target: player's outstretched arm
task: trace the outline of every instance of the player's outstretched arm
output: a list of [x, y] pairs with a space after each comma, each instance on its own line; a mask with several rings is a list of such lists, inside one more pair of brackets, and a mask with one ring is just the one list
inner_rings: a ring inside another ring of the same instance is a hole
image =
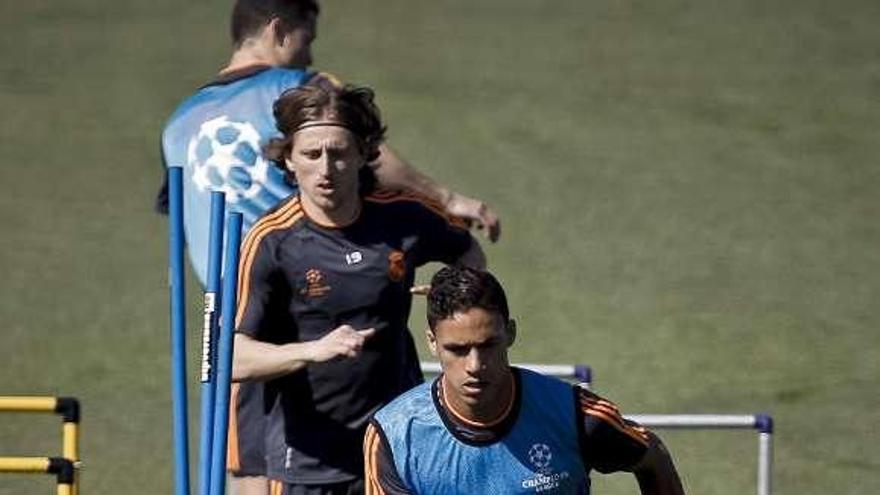
[[649, 447], [642, 459], [632, 470], [638, 482], [642, 495], [684, 495], [684, 490], [676, 469], [669, 453], [658, 437], [652, 433], [648, 432], [650, 439]]
[[267, 380], [279, 377], [297, 371], [310, 362], [321, 362], [340, 357], [356, 357], [360, 352], [366, 340], [375, 334], [375, 328], [357, 330], [348, 325], [342, 325], [320, 339], [315, 341], [277, 345], [260, 341], [245, 333], [237, 332], [235, 336], [232, 375], [232, 381]]
[[463, 218], [467, 220], [484, 232], [491, 242], [497, 241], [501, 233], [499, 217], [491, 208], [482, 201], [465, 196], [444, 187], [412, 166], [384, 143], [380, 148], [380, 155], [374, 166], [374, 172], [380, 185], [384, 188], [395, 190], [403, 190], [417, 194], [443, 205], [450, 215]]

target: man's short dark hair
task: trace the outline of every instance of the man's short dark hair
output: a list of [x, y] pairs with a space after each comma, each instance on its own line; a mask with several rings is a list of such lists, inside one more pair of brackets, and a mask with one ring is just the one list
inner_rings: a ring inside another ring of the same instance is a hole
[[289, 31], [298, 25], [307, 21], [310, 15], [318, 16], [319, 10], [317, 0], [237, 0], [233, 8], [231, 20], [231, 37], [235, 46], [239, 47], [245, 39], [256, 34], [274, 18], [280, 19], [284, 30]]
[[431, 287], [427, 297], [427, 317], [429, 326], [433, 331], [440, 321], [450, 318], [456, 313], [465, 312], [472, 308], [479, 308], [498, 314], [505, 324], [509, 319], [509, 311], [506, 295], [499, 281], [490, 272], [464, 267], [449, 266], [442, 269], [434, 275], [431, 281]]

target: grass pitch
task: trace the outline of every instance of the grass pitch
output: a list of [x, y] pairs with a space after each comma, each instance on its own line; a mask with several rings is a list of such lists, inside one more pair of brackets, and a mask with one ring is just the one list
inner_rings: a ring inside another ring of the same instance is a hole
[[[880, 332], [880, 223], [880, 147], [875, 133], [880, 124], [880, 6], [870, 1], [608, 1], [363, 2], [335, 0], [325, 4], [315, 49], [318, 68], [375, 88], [390, 127], [391, 144], [430, 174], [495, 206], [504, 218], [503, 242], [487, 248], [492, 268], [507, 286], [521, 331], [516, 360], [591, 363], [598, 389], [632, 412], [771, 412], [777, 421], [775, 481], [776, 494], [872, 494], [880, 484], [880, 465], [871, 454], [880, 440]], [[0, 189], [0, 298], [2, 394], [73, 394], [83, 400], [83, 494], [170, 493], [172, 479], [166, 272], [166, 223], [150, 210], [160, 172], [157, 135], [176, 103], [225, 64], [228, 2], [70, 2], [7, 2], [0, 6]], [[746, 432], [664, 432], [690, 493], [741, 494], [754, 490], [756, 439]], [[61, 449], [57, 419], [4, 414], [0, 420], [0, 455], [54, 453]], [[51, 491], [48, 478], [0, 475], [0, 495]], [[594, 479], [595, 493], [634, 493], [636, 485], [624, 476]], [[194, 285], [189, 291], [192, 375], [197, 356], [199, 295]], [[420, 334], [423, 306], [416, 304], [412, 327]], [[190, 412], [198, 412], [194, 377]]]

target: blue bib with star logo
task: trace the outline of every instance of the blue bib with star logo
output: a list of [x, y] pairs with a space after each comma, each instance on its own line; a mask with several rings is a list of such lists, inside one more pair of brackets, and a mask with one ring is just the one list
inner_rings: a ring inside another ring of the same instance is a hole
[[408, 392], [377, 413], [374, 419], [380, 425], [391, 450], [398, 476], [412, 492], [422, 495], [484, 494], [491, 495], [528, 494], [589, 494], [589, 478], [582, 462], [579, 448], [576, 411], [572, 386], [559, 380], [521, 369], [516, 369], [520, 376], [520, 403], [515, 422], [509, 431], [491, 444], [472, 444], [457, 437], [448, 429], [432, 397], [431, 384], [424, 384]]
[[227, 213], [240, 212], [243, 216], [243, 233], [247, 231], [260, 216], [297, 190], [285, 181], [284, 173], [262, 156], [262, 147], [269, 139], [278, 135], [272, 110], [273, 103], [286, 90], [300, 86], [314, 76], [313, 72], [275, 67], [260, 69], [241, 77], [212, 83], [203, 87], [181, 104], [168, 121], [162, 135], [162, 154], [167, 167], [183, 167], [184, 197], [184, 225], [188, 252], [196, 274], [204, 285], [207, 277], [207, 266], [211, 191], [225, 192]]

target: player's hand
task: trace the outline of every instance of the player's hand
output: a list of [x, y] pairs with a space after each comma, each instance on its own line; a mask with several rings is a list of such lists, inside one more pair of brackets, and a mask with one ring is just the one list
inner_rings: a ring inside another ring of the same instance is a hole
[[487, 238], [492, 242], [496, 242], [500, 238], [501, 230], [500, 220], [497, 214], [485, 203], [479, 200], [468, 197], [455, 192], [450, 192], [445, 207], [449, 214], [466, 219], [474, 225], [478, 230], [482, 230]]
[[311, 360], [315, 362], [323, 362], [339, 357], [347, 357], [352, 358], [359, 355], [365, 342], [376, 333], [376, 329], [372, 328], [357, 330], [349, 325], [341, 325], [323, 337], [312, 344]]

